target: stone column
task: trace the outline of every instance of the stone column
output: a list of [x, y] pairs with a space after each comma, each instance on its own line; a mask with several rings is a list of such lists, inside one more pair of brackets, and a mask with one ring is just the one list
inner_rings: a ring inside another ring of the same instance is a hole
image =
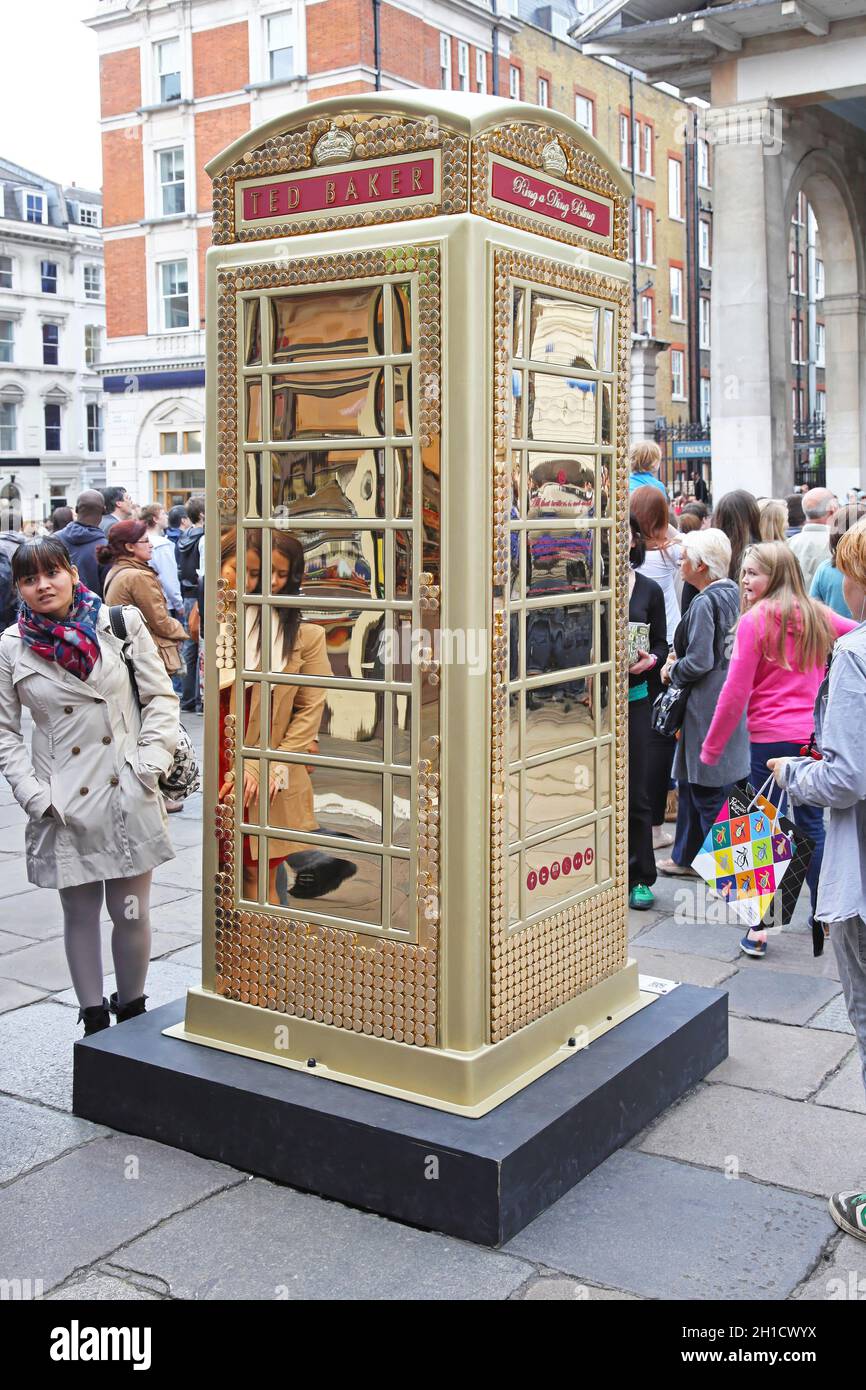
[[658, 364], [658, 355], [669, 347], [669, 343], [646, 336], [633, 335], [630, 366], [630, 425], [629, 429], [630, 443], [654, 439], [657, 414], [656, 380]]
[[785, 496], [791, 489], [793, 478], [792, 414], [787, 381], [790, 332], [788, 309], [788, 229], [785, 223], [781, 147], [782, 112], [768, 103], [711, 109], [705, 115], [706, 131], [714, 147], [712, 258], [712, 473], [714, 498], [742, 486], [758, 495]]
[[827, 484], [844, 503], [848, 488], [866, 486], [866, 294], [828, 295], [818, 305], [826, 324], [826, 440]]

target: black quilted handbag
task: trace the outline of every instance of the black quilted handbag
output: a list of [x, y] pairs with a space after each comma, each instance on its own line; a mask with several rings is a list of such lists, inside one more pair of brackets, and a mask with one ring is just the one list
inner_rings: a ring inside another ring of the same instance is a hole
[[[158, 778], [159, 789], [167, 799], [182, 802], [200, 789], [200, 772], [190, 736], [181, 722], [176, 747], [172, 763], [168, 771]], [[113, 633], [124, 643], [121, 654], [128, 672], [136, 704], [141, 712], [141, 702], [133, 664], [127, 653], [126, 644], [128, 635], [122, 605], [109, 606], [109, 619]]]

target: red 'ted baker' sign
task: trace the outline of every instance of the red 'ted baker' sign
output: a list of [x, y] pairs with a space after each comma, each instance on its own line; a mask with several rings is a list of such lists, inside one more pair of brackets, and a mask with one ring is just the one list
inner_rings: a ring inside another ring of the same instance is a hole
[[491, 161], [490, 190], [493, 198], [544, 220], [572, 226], [604, 238], [610, 238], [612, 210], [609, 204], [590, 197], [578, 189], [564, 183], [539, 177], [527, 169], [505, 163], [495, 158]]
[[430, 199], [437, 191], [437, 170], [433, 154], [414, 158], [354, 166], [339, 170], [294, 175], [245, 186], [242, 191], [241, 215], [245, 222], [259, 222], [275, 218], [298, 217], [340, 209], [353, 209], [364, 206]]

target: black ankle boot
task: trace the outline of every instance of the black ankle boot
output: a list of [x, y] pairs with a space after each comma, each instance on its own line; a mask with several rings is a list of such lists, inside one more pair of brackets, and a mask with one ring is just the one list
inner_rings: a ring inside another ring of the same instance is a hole
[[111, 994], [109, 1006], [111, 1012], [115, 1014], [117, 1024], [145, 1013], [146, 1011], [145, 1005], [147, 996], [143, 995], [136, 999], [131, 1001], [123, 1006], [119, 1006], [117, 992]]
[[111, 1021], [108, 1003], [103, 996], [102, 1005], [79, 1009], [78, 1022], [84, 1022], [84, 1037], [88, 1036], [108, 1028]]

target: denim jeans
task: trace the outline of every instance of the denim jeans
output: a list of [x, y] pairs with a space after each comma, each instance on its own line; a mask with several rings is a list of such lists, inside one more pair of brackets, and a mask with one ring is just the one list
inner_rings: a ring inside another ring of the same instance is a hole
[[830, 926], [830, 933], [839, 969], [839, 975], [849, 1018], [854, 1028], [861, 1059], [864, 1088], [866, 1088], [866, 924], [859, 916], [843, 921], [833, 921]]
[[[181, 704], [190, 707], [197, 706], [200, 701], [198, 670], [199, 666], [198, 657], [199, 642], [190, 638], [182, 644], [181, 655], [185, 665], [181, 695]], [[184, 626], [188, 625], [189, 615], [196, 601], [195, 596], [188, 596], [184, 595]]]
[[[790, 806], [789, 813], [795, 824], [814, 840], [815, 848], [806, 877], [810, 893], [812, 917], [815, 913], [818, 885], [825, 841], [824, 815], [823, 808], [804, 804]], [[767, 765], [768, 759], [782, 757], [796, 757], [800, 755], [801, 743], [780, 741], [773, 743], [752, 743], [750, 782], [757, 793], [770, 775]], [[769, 798], [775, 806], [779, 806], [782, 790], [773, 782], [768, 791]]]
[[671, 855], [675, 863], [684, 867], [690, 866], [704, 841], [730, 790], [728, 786], [708, 787], [679, 780], [678, 785], [678, 809], [674, 844]]

